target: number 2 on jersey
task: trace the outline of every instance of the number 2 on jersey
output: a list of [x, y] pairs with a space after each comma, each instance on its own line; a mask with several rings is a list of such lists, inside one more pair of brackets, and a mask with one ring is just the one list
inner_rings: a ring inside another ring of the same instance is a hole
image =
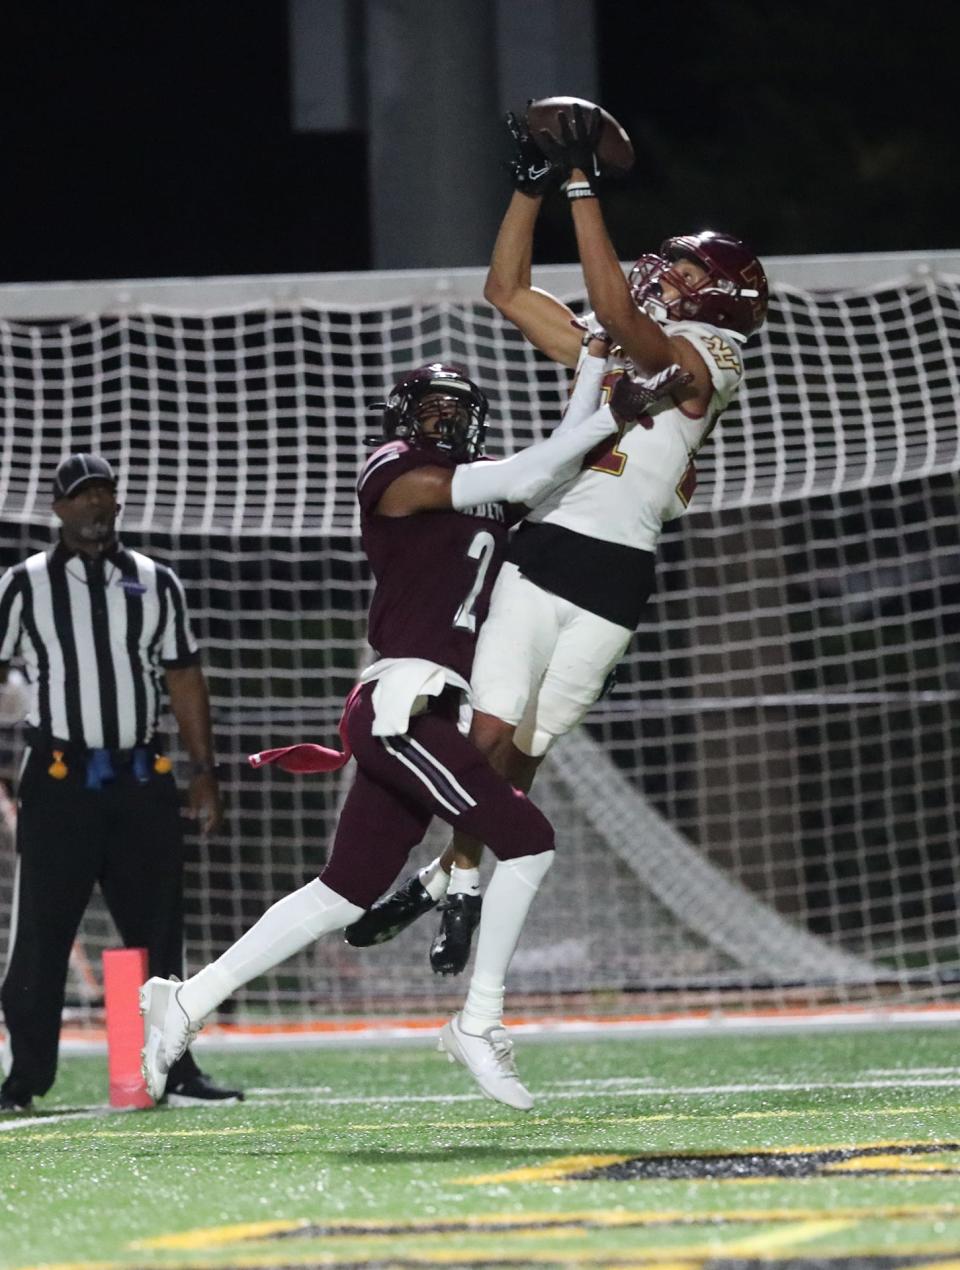
[[622, 436], [623, 428], [621, 424], [613, 443], [608, 439], [601, 442], [587, 453], [582, 463], [582, 469], [603, 472], [617, 476], [622, 476], [628, 457], [626, 453], [616, 447]]
[[468, 593], [456, 612], [453, 622], [455, 628], [464, 629], [472, 633], [476, 631], [477, 621], [474, 607], [483, 587], [487, 572], [495, 550], [495, 540], [492, 534], [484, 529], [476, 533], [467, 550], [468, 557], [478, 561], [476, 574]]
[[[617, 428], [616, 436], [613, 440], [607, 439], [599, 443], [585, 454], [582, 464], [582, 470], [592, 470], [607, 473], [618, 477], [622, 475], [627, 461], [627, 454], [617, 447], [625, 431], [622, 422]], [[625, 372], [621, 367], [607, 373], [603, 378], [601, 390], [601, 404], [609, 403], [616, 380]], [[646, 427], [652, 426], [652, 421], [642, 420], [642, 424]]]

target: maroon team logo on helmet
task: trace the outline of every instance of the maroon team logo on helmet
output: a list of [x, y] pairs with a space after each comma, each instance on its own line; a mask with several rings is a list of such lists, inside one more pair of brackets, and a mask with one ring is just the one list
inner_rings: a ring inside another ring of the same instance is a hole
[[431, 363], [408, 373], [395, 384], [385, 402], [375, 403], [374, 408], [383, 410], [383, 437], [370, 439], [368, 443], [381, 443], [385, 440], [402, 439], [413, 445], [428, 445], [450, 455], [458, 461], [470, 461], [482, 453], [485, 434], [488, 402], [481, 390], [455, 364]]
[[[661, 245], [659, 255], [642, 255], [631, 270], [629, 281], [635, 303], [657, 321], [695, 320], [749, 336], [759, 329], [766, 317], [768, 298], [767, 280], [762, 265], [749, 248], [739, 240], [726, 234], [704, 231], [697, 234], [669, 238]], [[692, 260], [706, 271], [705, 276], [693, 285], [672, 266], [681, 259]], [[680, 294], [666, 302], [663, 297], [664, 282]]]

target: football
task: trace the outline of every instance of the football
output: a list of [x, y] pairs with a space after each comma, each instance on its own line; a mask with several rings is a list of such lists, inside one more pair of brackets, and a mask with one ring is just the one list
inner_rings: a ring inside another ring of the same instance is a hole
[[[600, 107], [601, 123], [599, 141], [596, 152], [602, 174], [610, 176], [621, 175], [629, 171], [634, 163], [634, 150], [628, 134], [609, 112]], [[573, 96], [555, 96], [532, 101], [526, 111], [527, 128], [532, 138], [538, 145], [540, 130], [547, 130], [558, 140], [561, 136], [559, 117], [562, 112], [567, 116], [568, 124], [572, 125], [574, 105], [579, 104], [586, 114], [597, 108], [594, 103]]]

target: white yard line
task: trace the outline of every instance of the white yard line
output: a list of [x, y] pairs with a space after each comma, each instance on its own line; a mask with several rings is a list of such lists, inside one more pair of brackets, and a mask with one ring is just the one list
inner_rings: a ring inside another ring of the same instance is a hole
[[[675, 1085], [637, 1083], [627, 1086], [611, 1087], [607, 1081], [562, 1082], [540, 1086], [536, 1091], [542, 1099], [575, 1100], [594, 1098], [668, 1098], [678, 1096], [706, 1096], [782, 1092], [786, 1093], [834, 1090], [859, 1090], [945, 1088], [960, 1088], [960, 1079], [914, 1080], [905, 1075], [903, 1079], [836, 1081], [765, 1082], [679, 1086]], [[317, 1086], [316, 1098], [330, 1105], [354, 1105], [443, 1103], [477, 1100], [478, 1095], [430, 1095], [343, 1096], [329, 1097]], [[249, 1096], [269, 1098], [289, 1096], [291, 1089], [254, 1088], [247, 1091]], [[308, 1087], [299, 1087], [299, 1096], [310, 1096], [314, 1092]], [[568, 1088], [578, 1082], [583, 1088]]]
[[[772, 1093], [800, 1093], [835, 1090], [858, 1091], [893, 1089], [960, 1089], [960, 1078], [913, 1079], [905, 1071], [898, 1078], [839, 1081], [767, 1081], [689, 1085], [650, 1084], [651, 1077], [641, 1077], [629, 1084], [629, 1078], [620, 1078], [558, 1082], [539, 1087], [536, 1091], [542, 1101], [575, 1101], [605, 1098], [628, 1099], [648, 1099]], [[328, 1086], [253, 1087], [246, 1090], [248, 1099], [255, 1103], [259, 1098], [274, 1105], [301, 1105], [305, 1101], [321, 1102], [329, 1106], [448, 1105], [486, 1101], [480, 1094], [366, 1095], [330, 1096]], [[0, 1119], [0, 1131], [43, 1128], [55, 1124], [83, 1119], [103, 1118], [128, 1112], [100, 1105], [45, 1115], [20, 1115]], [[199, 1114], [214, 1115], [207, 1108]], [[883, 1108], [875, 1108], [877, 1114], [883, 1114]]]
[[960, 1066], [947, 1066], [945, 1067], [917, 1067], [905, 1068], [901, 1067], [874, 1069], [868, 1069], [864, 1075], [879, 1077], [888, 1076], [907, 1075], [911, 1076], [960, 1074]]
[[45, 1115], [19, 1114], [8, 1118], [0, 1118], [0, 1132], [30, 1128], [45, 1127], [52, 1124], [82, 1119], [94, 1119], [120, 1113], [119, 1109], [114, 1109], [103, 1105], [99, 1106], [79, 1108], [67, 1111]]

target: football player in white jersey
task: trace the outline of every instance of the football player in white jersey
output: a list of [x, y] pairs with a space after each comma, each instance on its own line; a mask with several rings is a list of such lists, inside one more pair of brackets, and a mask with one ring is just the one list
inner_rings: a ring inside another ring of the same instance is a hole
[[[696, 455], [741, 384], [743, 344], [765, 320], [768, 287], [762, 266], [747, 246], [728, 235], [708, 231], [666, 239], [658, 254], [641, 256], [626, 278], [606, 229], [596, 191], [600, 171], [594, 148], [600, 118], [576, 108], [560, 138], [540, 136], [552, 159], [549, 166], [521, 122], [507, 116], [516, 151], [511, 166], [515, 190], [496, 239], [484, 296], [545, 355], [598, 381], [602, 404], [623, 375], [651, 376], [675, 363], [689, 373], [689, 383], [652, 407], [639, 423], [586, 457], [582, 471], [529, 513], [508, 550], [477, 645], [471, 682], [474, 710], [471, 737], [496, 768], [526, 792], [551, 744], [581, 721], [626, 650], [654, 582], [654, 556], [664, 523], [684, 513], [696, 488]], [[431, 947], [431, 965], [440, 974], [458, 973], [465, 966], [481, 905], [477, 866], [482, 846], [459, 836], [443, 855], [374, 906], [346, 935], [357, 946], [388, 940], [445, 896], [440, 929]], [[598, 368], [580, 324], [565, 303], [531, 284], [533, 233], [544, 193], [561, 180], [571, 208], [592, 313], [585, 324], [606, 336], [609, 348], [604, 367]]]

